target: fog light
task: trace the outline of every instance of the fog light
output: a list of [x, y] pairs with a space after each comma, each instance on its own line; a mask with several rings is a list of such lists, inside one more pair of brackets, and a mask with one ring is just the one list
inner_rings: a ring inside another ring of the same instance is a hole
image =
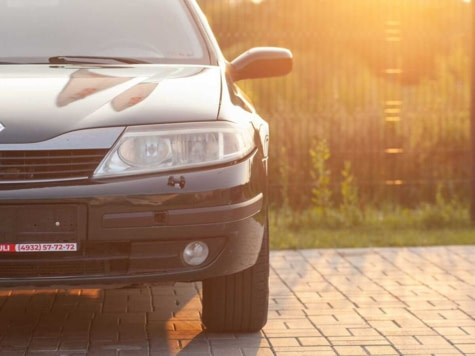
[[183, 258], [186, 264], [193, 266], [198, 266], [202, 264], [208, 257], [209, 253], [209, 249], [206, 243], [199, 241], [194, 241], [196, 242], [189, 243], [184, 250], [183, 254]]

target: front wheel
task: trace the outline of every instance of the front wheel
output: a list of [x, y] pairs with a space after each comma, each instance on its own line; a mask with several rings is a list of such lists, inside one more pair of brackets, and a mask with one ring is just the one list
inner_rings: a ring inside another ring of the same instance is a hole
[[266, 224], [261, 249], [256, 264], [248, 269], [231, 275], [209, 279], [203, 281], [203, 306], [202, 321], [208, 330], [218, 332], [257, 332], [266, 324], [267, 320], [269, 292], [269, 245], [268, 224]]

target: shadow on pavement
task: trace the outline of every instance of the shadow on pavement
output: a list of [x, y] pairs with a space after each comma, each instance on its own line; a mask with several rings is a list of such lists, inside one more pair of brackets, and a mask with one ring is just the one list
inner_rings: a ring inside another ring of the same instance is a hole
[[256, 355], [260, 345], [267, 343], [262, 333], [238, 335], [228, 334], [211, 334], [203, 330], [200, 318], [201, 306], [200, 283], [181, 283], [174, 285], [167, 285], [139, 288], [107, 289], [45, 290], [0, 290], [0, 355], [23, 355], [33, 353], [37, 355], [149, 355], [210, 355], [226, 351], [230, 355], [243, 352], [248, 356]]

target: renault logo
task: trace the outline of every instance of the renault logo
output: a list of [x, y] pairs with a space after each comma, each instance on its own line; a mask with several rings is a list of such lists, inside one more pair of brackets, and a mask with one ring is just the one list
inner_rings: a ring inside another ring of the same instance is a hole
[[0, 124], [0, 132], [2, 132], [5, 128], [3, 124], [1, 122]]

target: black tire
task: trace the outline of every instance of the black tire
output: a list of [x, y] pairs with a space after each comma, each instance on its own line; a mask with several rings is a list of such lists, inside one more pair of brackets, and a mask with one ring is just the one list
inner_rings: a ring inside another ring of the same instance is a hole
[[202, 321], [208, 331], [221, 332], [257, 332], [266, 324], [268, 311], [269, 289], [269, 245], [268, 226], [266, 225], [263, 238], [262, 246], [256, 264], [250, 268], [241, 272], [231, 275], [209, 279], [203, 281], [203, 306]]

